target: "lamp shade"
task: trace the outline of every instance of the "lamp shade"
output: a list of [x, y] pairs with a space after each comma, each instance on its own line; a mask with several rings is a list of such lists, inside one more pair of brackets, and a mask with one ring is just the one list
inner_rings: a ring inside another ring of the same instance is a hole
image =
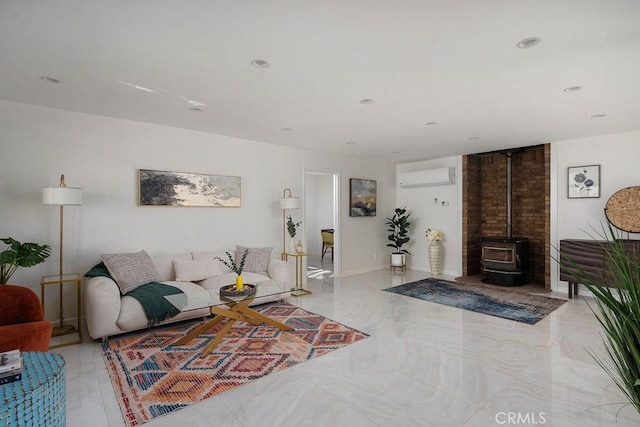
[[43, 187], [43, 204], [48, 205], [82, 205], [82, 189], [73, 187]]
[[280, 199], [280, 205], [281, 209], [298, 209], [300, 206], [300, 198], [296, 197], [284, 197]]

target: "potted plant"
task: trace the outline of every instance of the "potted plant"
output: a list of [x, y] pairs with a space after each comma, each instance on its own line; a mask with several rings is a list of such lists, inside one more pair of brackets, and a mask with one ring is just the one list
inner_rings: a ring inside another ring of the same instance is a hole
[[239, 264], [236, 263], [233, 257], [229, 251], [225, 252], [228, 258], [228, 261], [221, 258], [217, 256], [213, 258], [220, 261], [229, 268], [237, 274], [235, 288], [238, 291], [244, 291], [244, 283], [242, 275], [241, 276], [248, 253], [248, 249], [245, 249]]
[[405, 254], [410, 254], [409, 250], [403, 249], [403, 246], [409, 242], [410, 238], [408, 235], [408, 231], [411, 224], [409, 221], [410, 214], [406, 208], [395, 208], [393, 217], [387, 218], [386, 224], [388, 227], [387, 231], [389, 232], [388, 239], [391, 243], [386, 244], [389, 247], [394, 248], [394, 252], [391, 255], [391, 266], [404, 268], [406, 264]]
[[557, 261], [573, 274], [593, 295], [596, 304], [587, 303], [605, 332], [602, 336], [605, 348], [604, 355], [599, 355], [590, 350], [591, 355], [601, 367], [612, 379], [638, 413], [640, 412], [640, 254], [626, 246], [624, 241], [617, 236], [610, 224], [608, 234], [604, 232], [599, 236], [607, 241], [601, 245], [605, 255], [606, 275], [594, 275], [587, 272], [566, 255], [559, 253]]
[[22, 243], [12, 238], [2, 238], [1, 241], [9, 246], [9, 248], [0, 253], [0, 284], [7, 284], [10, 278], [19, 267], [32, 267], [45, 261], [50, 254], [51, 247], [47, 245], [40, 245], [36, 243]]
[[292, 246], [291, 250], [300, 253], [302, 252], [302, 243], [299, 239], [296, 243], [295, 238], [297, 232], [297, 228], [301, 225], [301, 221], [294, 222], [291, 215], [289, 215], [286, 224], [288, 233], [291, 239], [291, 246]]

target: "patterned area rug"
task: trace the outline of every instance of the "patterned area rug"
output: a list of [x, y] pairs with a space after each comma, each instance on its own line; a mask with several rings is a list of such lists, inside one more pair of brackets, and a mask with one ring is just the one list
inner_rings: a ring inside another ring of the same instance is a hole
[[383, 290], [432, 302], [529, 324], [535, 324], [566, 302], [565, 300], [524, 293], [493, 286], [479, 285], [466, 285], [444, 280], [430, 278], [389, 288]]
[[285, 332], [267, 325], [254, 326], [244, 322], [236, 322], [232, 329], [218, 346], [206, 358], [200, 359], [200, 352], [226, 322], [222, 322], [205, 334], [194, 339], [187, 346], [174, 346], [170, 345], [202, 322], [193, 322], [153, 329], [149, 332], [112, 338], [102, 346], [103, 356], [108, 370], [127, 426], [135, 426], [270, 374], [367, 338], [368, 335], [326, 318], [286, 303], [274, 303], [252, 308], [295, 328], [291, 331]]

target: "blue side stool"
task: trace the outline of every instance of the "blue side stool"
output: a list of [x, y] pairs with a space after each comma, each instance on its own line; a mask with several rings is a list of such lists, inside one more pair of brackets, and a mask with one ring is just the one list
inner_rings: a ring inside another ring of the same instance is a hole
[[56, 353], [44, 352], [22, 352], [22, 380], [0, 386], [0, 427], [29, 426], [64, 427], [66, 423], [66, 387], [65, 364], [63, 357]]

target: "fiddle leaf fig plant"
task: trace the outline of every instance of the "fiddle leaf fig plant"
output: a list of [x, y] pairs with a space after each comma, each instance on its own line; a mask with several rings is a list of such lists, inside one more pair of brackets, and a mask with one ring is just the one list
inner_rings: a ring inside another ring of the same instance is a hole
[[388, 243], [386, 246], [391, 247], [395, 249], [394, 253], [399, 254], [411, 254], [408, 250], [401, 248], [410, 241], [410, 237], [408, 235], [408, 231], [411, 224], [409, 221], [410, 214], [406, 208], [395, 208], [393, 217], [387, 218], [386, 224], [388, 227], [387, 231], [389, 232], [388, 239], [392, 243]]
[[12, 238], [2, 238], [0, 241], [10, 246], [9, 248], [0, 253], [0, 284], [6, 284], [15, 271], [20, 267], [28, 268], [44, 262], [49, 257], [51, 249], [49, 245], [42, 245], [35, 243], [22, 243]]

